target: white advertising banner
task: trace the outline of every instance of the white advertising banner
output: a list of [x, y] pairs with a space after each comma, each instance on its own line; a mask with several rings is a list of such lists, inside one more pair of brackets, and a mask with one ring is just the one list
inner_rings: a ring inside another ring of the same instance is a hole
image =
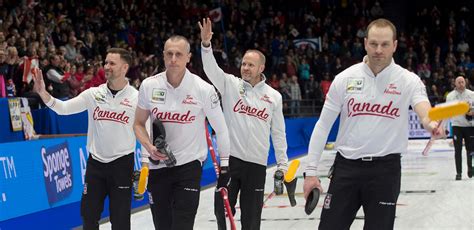
[[[431, 134], [425, 130], [422, 126], [418, 116], [417, 115], [414, 110], [409, 110], [409, 137], [410, 139], [423, 138], [430, 138]], [[449, 121], [447, 124], [446, 130], [450, 131], [449, 132], [448, 137], [451, 137], [451, 124]]]

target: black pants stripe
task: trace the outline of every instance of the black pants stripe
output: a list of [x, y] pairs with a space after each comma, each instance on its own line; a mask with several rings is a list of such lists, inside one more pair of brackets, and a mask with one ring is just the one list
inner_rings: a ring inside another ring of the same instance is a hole
[[164, 230], [172, 229], [175, 230], [192, 230], [199, 203], [200, 189], [200, 183], [202, 171], [202, 167], [200, 162], [196, 160], [186, 164], [169, 168], [163, 168], [154, 170], [150, 170], [149, 178], [147, 187], [153, 202], [150, 202], [150, 208], [152, 213], [155, 229]]
[[[264, 196], [264, 192], [266, 172], [266, 166], [244, 161], [231, 156], [229, 161], [229, 165], [231, 176], [231, 181], [228, 189], [229, 191], [228, 197], [233, 214], [235, 215], [235, 207], [240, 190], [240, 201], [239, 201], [241, 213], [241, 224], [243, 230], [256, 230], [260, 229], [261, 215]], [[226, 229], [226, 219], [225, 219], [223, 202], [220, 193], [216, 192], [215, 195], [215, 213], [219, 230]]]
[[375, 229], [380, 230], [393, 229], [396, 209], [396, 205], [400, 190], [401, 170], [400, 155], [389, 155], [381, 160], [370, 161], [352, 160], [346, 159], [339, 154], [337, 154], [334, 165], [334, 170], [327, 194], [324, 201], [319, 229], [341, 230], [349, 229], [361, 205], [364, 211], [365, 217], [364, 229], [367, 230]]
[[457, 175], [462, 173], [462, 153], [463, 139], [465, 143], [467, 162], [467, 170], [468, 172], [472, 172], [472, 158], [470, 155], [473, 150], [473, 145], [474, 131], [474, 127], [465, 127], [453, 126], [453, 139], [455, 151], [455, 162]]
[[109, 202], [110, 220], [112, 225], [112, 229], [130, 229], [131, 195], [132, 181], [132, 177], [134, 165], [134, 154], [132, 153], [109, 163], [102, 163], [94, 159], [90, 153], [87, 163], [85, 178], [85, 185], [81, 201], [81, 214], [83, 221], [83, 228], [87, 230], [90, 229], [99, 229], [99, 222], [103, 209], [105, 197], [109, 195]]

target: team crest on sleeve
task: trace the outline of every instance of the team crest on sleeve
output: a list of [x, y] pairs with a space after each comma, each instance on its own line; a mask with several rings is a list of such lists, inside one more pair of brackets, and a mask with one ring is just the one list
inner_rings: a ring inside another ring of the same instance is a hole
[[152, 92], [151, 101], [155, 103], [164, 104], [166, 99], [166, 89], [160, 89], [154, 88]]
[[364, 84], [364, 79], [362, 78], [349, 78], [347, 82], [346, 91], [348, 93], [362, 93], [363, 88]]
[[218, 93], [215, 93], [210, 96], [211, 103], [211, 107], [212, 109], [216, 108], [219, 104], [219, 98], [217, 94]]

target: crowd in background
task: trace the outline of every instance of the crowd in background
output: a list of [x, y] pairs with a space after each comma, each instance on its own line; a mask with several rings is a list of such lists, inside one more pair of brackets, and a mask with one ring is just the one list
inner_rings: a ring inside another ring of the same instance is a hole
[[[473, 89], [474, 67], [472, 46], [474, 38], [470, 30], [473, 21], [472, 10], [466, 1], [447, 2], [429, 1], [405, 8], [402, 16], [392, 7], [397, 1], [381, 0], [305, 0], [297, 1], [275, 0], [209, 0], [205, 1], [173, 0], [154, 1], [150, 0], [93, 1], [17, 0], [0, 0], [0, 78], [3, 78], [5, 95], [32, 97], [32, 83], [23, 77], [26, 60], [36, 59], [47, 80], [47, 87], [55, 97], [68, 99], [89, 88], [106, 82], [103, 66], [104, 55], [107, 49], [113, 47], [122, 47], [131, 51], [135, 58], [127, 76], [131, 84], [138, 88], [143, 79], [163, 70], [162, 53], [164, 41], [173, 34], [185, 35], [191, 43], [192, 59], [188, 66], [191, 71], [206, 79], [200, 58], [199, 20], [210, 15], [214, 21], [213, 49], [218, 62], [226, 71], [238, 75], [243, 52], [250, 48], [260, 49], [267, 57], [265, 74], [269, 85], [280, 91], [285, 99], [290, 113], [297, 115], [301, 100], [311, 100], [321, 105], [334, 76], [352, 64], [360, 62], [365, 54], [364, 45], [365, 28], [371, 20], [385, 16], [398, 24], [398, 48], [394, 58], [398, 64], [418, 74], [425, 83], [430, 98], [433, 103], [443, 102], [446, 94], [453, 89], [455, 77], [461, 74], [468, 78], [467, 88]], [[300, 39], [318, 42], [314, 44], [294, 42]], [[406, 20], [398, 20], [392, 16], [398, 15]], [[219, 7], [222, 15], [217, 11], [210, 11]]]

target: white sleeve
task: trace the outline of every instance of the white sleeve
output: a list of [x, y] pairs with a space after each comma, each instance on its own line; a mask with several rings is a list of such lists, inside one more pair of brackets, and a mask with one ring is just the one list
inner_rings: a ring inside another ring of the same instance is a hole
[[416, 75], [412, 73], [409, 73], [415, 75], [413, 76], [405, 76], [408, 77], [413, 77], [414, 81], [415, 82], [412, 82], [411, 86], [414, 87], [413, 96], [411, 100], [411, 104], [414, 109], [414, 107], [415, 105], [421, 102], [430, 102], [427, 95], [426, 87], [423, 83], [421, 79]]
[[59, 74], [56, 70], [52, 69], [51, 69], [49, 70], [48, 70], [47, 74], [47, 78], [52, 81], [58, 83], [62, 83], [62, 79], [64, 78], [64, 75]]
[[66, 101], [62, 101], [53, 97], [47, 102], [45, 104], [51, 109], [55, 112], [60, 115], [67, 115], [79, 113], [86, 110], [87, 108], [87, 100], [86, 98], [89, 93], [90, 88], [87, 90], [82, 92], [82, 93], [75, 97]]
[[310, 139], [308, 153], [308, 159], [307, 157], [308, 164], [305, 172], [307, 176], [316, 176], [316, 172], [318, 164], [325, 146], [326, 142], [332, 126], [336, 119], [339, 114], [339, 112], [331, 110], [324, 106], [321, 115], [314, 128]]
[[201, 44], [201, 52], [203, 67], [205, 73], [215, 87], [218, 89], [222, 96], [224, 95], [225, 91], [225, 83], [226, 77], [231, 77], [229, 76], [225, 76], [227, 75], [218, 65], [213, 54], [212, 47], [213, 46], [205, 47]]
[[221, 167], [226, 167], [229, 165], [230, 145], [229, 133], [228, 128], [225, 121], [224, 115], [221, 108], [219, 98], [217, 94], [213, 88], [209, 92], [205, 97], [204, 102], [205, 100], [204, 111], [213, 129], [215, 130], [217, 138], [217, 143], [219, 150], [219, 155], [221, 163]]
[[316, 176], [316, 170], [327, 140], [329, 134], [332, 126], [340, 113], [342, 106], [342, 100], [341, 100], [344, 96], [345, 88], [341, 86], [339, 91], [338, 89], [337, 84], [343, 85], [340, 79], [336, 77], [331, 85], [324, 104], [320, 117], [315, 126], [312, 133], [310, 140], [307, 160], [308, 164], [306, 168], [305, 172], [307, 176]]
[[146, 78], [142, 83], [139, 89], [138, 99], [137, 106], [142, 109], [146, 110], [150, 110], [150, 105], [149, 101], [151, 99], [147, 97], [149, 96], [147, 89], [148, 81]]
[[282, 98], [280, 94], [276, 101], [276, 106], [274, 109], [272, 118], [271, 123], [271, 136], [275, 152], [275, 156], [278, 167], [286, 172], [288, 168], [287, 144], [286, 137], [284, 118], [282, 108]]
[[[147, 163], [151, 162], [149, 160], [150, 155], [149, 153], [144, 146], [140, 143], [141, 147], [140, 149], [141, 151], [141, 162], [143, 163]], [[152, 125], [150, 117], [146, 122], [145, 124], [145, 128], [148, 134], [151, 135]], [[151, 141], [151, 138], [150, 139]]]

